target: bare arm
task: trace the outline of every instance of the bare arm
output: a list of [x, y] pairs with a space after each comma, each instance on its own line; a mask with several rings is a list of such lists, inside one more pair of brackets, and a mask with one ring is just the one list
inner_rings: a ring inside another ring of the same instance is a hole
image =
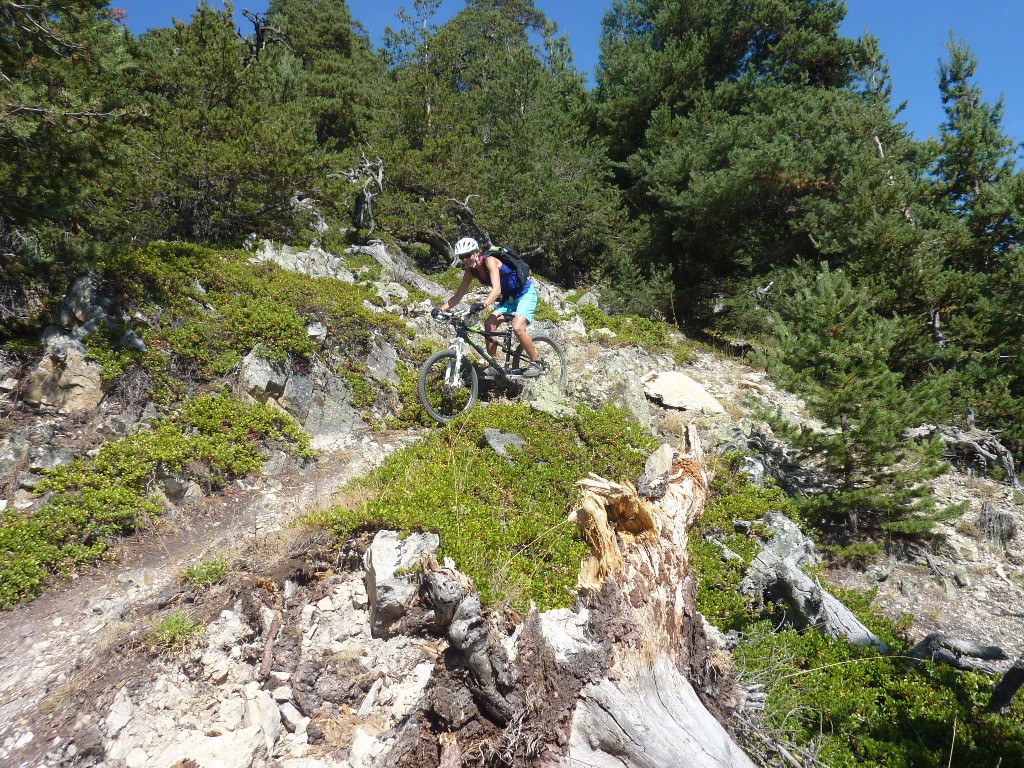
[[468, 292], [473, 280], [472, 270], [466, 269], [462, 281], [455, 293], [450, 299], [442, 304], [440, 308], [446, 311], [458, 304], [464, 295]]
[[483, 302], [486, 307], [495, 304], [501, 293], [500, 268], [501, 263], [498, 258], [488, 258], [486, 263], [490, 277], [490, 290]]

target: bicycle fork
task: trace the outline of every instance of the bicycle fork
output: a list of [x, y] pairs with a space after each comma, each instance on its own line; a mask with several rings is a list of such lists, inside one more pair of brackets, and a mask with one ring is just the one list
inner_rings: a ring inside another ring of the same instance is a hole
[[464, 339], [458, 338], [451, 344], [455, 354], [454, 364], [450, 363], [448, 368], [445, 372], [444, 386], [450, 388], [454, 388], [463, 386], [461, 379], [461, 365], [464, 353]]

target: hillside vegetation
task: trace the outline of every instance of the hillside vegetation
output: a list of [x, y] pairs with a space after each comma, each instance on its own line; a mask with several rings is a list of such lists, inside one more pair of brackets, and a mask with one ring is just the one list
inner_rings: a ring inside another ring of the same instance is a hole
[[[609, 345], [657, 350], [681, 365], [695, 349], [675, 333], [745, 354], [807, 403], [804, 424], [761, 413], [822, 480], [799, 495], [748, 484], [731, 456], [720, 457], [710, 506], [689, 546], [699, 580], [698, 607], [720, 630], [735, 632], [734, 655], [743, 679], [767, 686], [762, 729], [829, 766], [1024, 765], [1023, 702], [1000, 714], [984, 712], [994, 682], [988, 676], [927, 664], [908, 668], [905, 626], [874, 614], [869, 595], [843, 595], [856, 614], [893, 649], [886, 656], [782, 625], [782, 609], [748, 605], [737, 585], [756, 552], [750, 532], [768, 510], [795, 517], [840, 561], [861, 562], [908, 541], [925, 541], [936, 523], [962, 510], [935, 502], [930, 484], [946, 467], [940, 442], [910, 440], [906, 430], [926, 423], [985, 430], [1019, 463], [1024, 457], [1024, 314], [1024, 176], [1017, 168], [1019, 148], [1002, 127], [1002, 104], [985, 101], [973, 77], [977, 63], [968, 42], [951, 33], [939, 74], [944, 117], [935, 140], [916, 142], [899, 120], [883, 52], [875, 38], [842, 36], [843, 0], [614, 0], [605, 18], [596, 88], [588, 91], [559, 30], [528, 0], [472, 0], [446, 24], [433, 24], [437, 0], [415, 0], [376, 51], [343, 1], [275, 0], [239, 35], [230, 13], [201, 2], [192, 17], [135, 37], [105, 0], [43, 0], [0, 12], [0, 273], [0, 380], [45, 358], [47, 330], [72, 280], [90, 274], [104, 285], [109, 319], [81, 331], [87, 359], [100, 364], [105, 394], [146, 412], [143, 427], [45, 473], [35, 492], [48, 502], [31, 515], [4, 508], [0, 535], [0, 608], [15, 608], [54, 580], [101, 558], [113, 542], [160, 514], [153, 482], [173, 476], [209, 492], [256, 472], [275, 450], [299, 463], [316, 461], [308, 436], [288, 413], [238, 396], [232, 377], [250, 355], [303, 373], [321, 366], [344, 382], [349, 405], [375, 430], [428, 426], [414, 393], [416, 371], [429, 351], [397, 316], [381, 311], [380, 265], [350, 252], [350, 280], [308, 277], [252, 257], [257, 238], [336, 251], [381, 240], [443, 286], [457, 284], [449, 244], [466, 234], [515, 247], [543, 279], [570, 291], [571, 319], [542, 301], [537, 318], [605, 329]], [[443, 548], [475, 582], [485, 602], [521, 611], [566, 605], [584, 543], [564, 530], [580, 468], [618, 478], [636, 476], [654, 440], [619, 410], [582, 408], [562, 419], [502, 403], [472, 412], [389, 458], [377, 471], [344, 489], [347, 502], [309, 519], [340, 538], [383, 527], [440, 531]], [[533, 452], [493, 466], [476, 446], [486, 427], [529, 435]], [[395, 382], [371, 381], [368, 359], [378, 343], [396, 351]], [[1012, 461], [971, 467], [1014, 485]], [[309, 331], [315, 325], [333, 340], [328, 354]], [[430, 297], [405, 287], [408, 305]]]

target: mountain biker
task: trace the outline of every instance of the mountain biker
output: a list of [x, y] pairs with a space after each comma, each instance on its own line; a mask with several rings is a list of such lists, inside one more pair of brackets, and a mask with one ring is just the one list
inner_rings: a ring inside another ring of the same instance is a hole
[[[505, 315], [514, 313], [512, 329], [531, 362], [518, 373], [527, 378], [538, 377], [543, 371], [538, 354], [526, 327], [533, 319], [538, 297], [532, 279], [527, 279], [525, 285], [518, 285], [518, 278], [515, 271], [501, 262], [498, 257], [483, 251], [475, 239], [465, 236], [454, 245], [454, 254], [460, 260], [465, 272], [461, 283], [454, 295], [439, 308], [446, 311], [458, 304], [470, 288], [474, 277], [490, 289], [483, 302], [476, 302], [471, 305], [471, 311], [476, 312], [494, 305], [494, 309], [485, 322], [485, 331], [493, 333], [507, 319]], [[487, 351], [493, 358], [497, 353], [497, 342], [489, 338], [487, 342]]]

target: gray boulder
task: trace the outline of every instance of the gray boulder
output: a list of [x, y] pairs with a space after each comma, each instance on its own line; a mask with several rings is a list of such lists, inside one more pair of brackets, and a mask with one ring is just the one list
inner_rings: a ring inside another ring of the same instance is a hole
[[75, 413], [94, 410], [104, 398], [99, 363], [86, 360], [86, 350], [83, 344], [79, 341], [50, 329], [44, 336], [47, 352], [26, 377], [22, 391], [22, 399], [28, 405], [56, 410], [61, 413]]
[[394, 531], [379, 531], [363, 558], [366, 570], [365, 582], [370, 614], [371, 631], [374, 637], [388, 637], [393, 633], [395, 624], [404, 616], [418, 592], [419, 584], [412, 571], [420, 562], [421, 558], [436, 551], [440, 543], [439, 535], [433, 533], [402, 535]]
[[259, 349], [255, 349], [242, 360], [239, 371], [239, 386], [243, 392], [256, 401], [265, 403], [270, 399], [279, 397], [284, 391], [288, 376], [287, 365], [267, 360], [262, 357]]

